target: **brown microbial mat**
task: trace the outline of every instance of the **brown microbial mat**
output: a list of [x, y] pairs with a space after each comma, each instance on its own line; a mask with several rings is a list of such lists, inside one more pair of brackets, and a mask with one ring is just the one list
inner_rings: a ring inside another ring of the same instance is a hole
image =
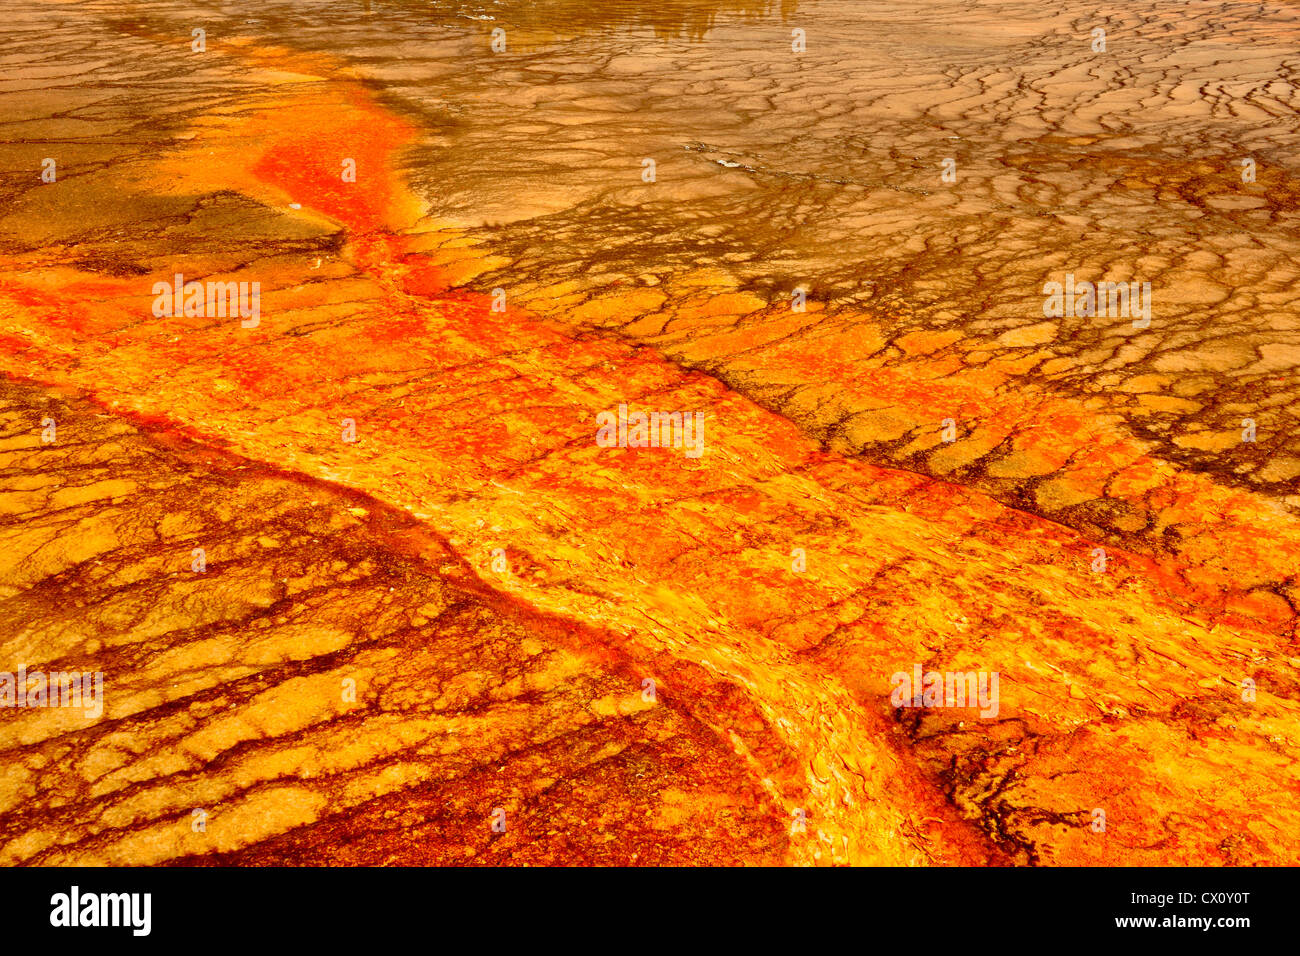
[[9, 6], [0, 20], [0, 865], [1300, 865], [1300, 7], [1287, 3], [780, 0], [185, 3], [45, 0]]

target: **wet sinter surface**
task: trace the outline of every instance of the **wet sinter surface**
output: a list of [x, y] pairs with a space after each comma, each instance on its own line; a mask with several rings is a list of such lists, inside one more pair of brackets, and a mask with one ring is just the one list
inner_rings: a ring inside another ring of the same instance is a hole
[[[1291, 6], [1148, 3], [1122, 14], [1076, 3], [1050, 14], [1029, 3], [828, 3], [275, 4], [51, 3], [0, 26], [0, 369], [3, 373], [1, 669], [103, 671], [105, 713], [29, 709], [0, 712], [0, 861], [15, 862], [474, 862], [1277, 863], [1300, 859], [1297, 753], [1297, 358], [1295, 74], [1300, 21]], [[619, 406], [701, 415], [704, 452], [598, 445], [596, 416]], [[998, 708], [896, 707], [890, 676], [914, 668], [999, 674]], [[260, 282], [260, 318], [158, 313], [154, 285], [186, 279]], [[1150, 325], [1117, 314], [1044, 314], [1045, 282], [1150, 282]]]

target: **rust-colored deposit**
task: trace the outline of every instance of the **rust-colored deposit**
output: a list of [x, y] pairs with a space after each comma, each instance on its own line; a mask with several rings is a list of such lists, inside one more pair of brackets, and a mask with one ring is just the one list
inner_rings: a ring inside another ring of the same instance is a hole
[[[180, 5], [57, 4], [70, 29], [87, 29], [158, 98], [147, 117], [113, 91], [102, 66], [71, 35], [51, 56], [78, 80], [54, 95], [31, 60], [41, 41], [15, 21], [0, 99], [6, 190], [0, 225], [0, 670], [103, 672], [103, 715], [46, 706], [0, 710], [0, 864], [1300, 864], [1300, 506], [1293, 394], [1300, 310], [1264, 279], [1277, 340], [1254, 346], [1256, 378], [1178, 391], [1201, 368], [1228, 375], [1212, 349], [1184, 368], [1164, 360], [1186, 335], [1110, 365], [1096, 393], [1066, 373], [1097, 362], [1041, 312], [1036, 279], [1003, 327], [914, 327], [899, 316], [930, 300], [866, 302], [810, 291], [805, 311], [711, 256], [651, 278], [556, 270], [580, 203], [544, 242], [453, 210], [468, 180], [438, 180], [436, 152], [477, 119], [403, 100], [426, 74], [374, 67], [365, 57], [231, 23], [194, 56]], [[598, 441], [599, 424], [622, 407], [698, 421], [703, 453]], [[936, 671], [998, 676], [996, 707], [898, 704], [895, 675]], [[256, 316], [158, 307], [158, 283], [258, 283]], [[767, 7], [704, 3], [690, 42], [720, 42]], [[536, 206], [540, 232], [557, 198], [509, 192], [481, 202]], [[529, 20], [516, 57], [546, 56], [547, 31]], [[1019, 256], [1072, 267], [1067, 240]], [[592, 90], [580, 109], [616, 111], [620, 87]], [[1259, 421], [1256, 448], [1238, 449], [1241, 418]], [[702, 184], [677, 200], [704, 203], [730, 187]], [[1282, 188], [1269, 199], [1294, 222], [1297, 195]], [[645, 44], [688, 43], [661, 23]], [[664, 154], [657, 189], [685, 159]], [[57, 181], [40, 181], [44, 157], [58, 159]], [[619, 176], [640, 183], [640, 151]]]

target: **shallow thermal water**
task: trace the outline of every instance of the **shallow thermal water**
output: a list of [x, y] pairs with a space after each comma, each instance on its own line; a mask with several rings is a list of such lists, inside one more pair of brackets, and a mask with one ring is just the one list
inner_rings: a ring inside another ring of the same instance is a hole
[[[1285, 4], [1022, 2], [584, 2], [134, 3], [94, 0], [15, 11], [0, 28], [0, 542], [0, 666], [92, 666], [107, 676], [106, 720], [27, 709], [0, 727], [0, 862], [1264, 863], [1300, 860], [1297, 616], [1300, 542], [1300, 188], [1296, 184], [1300, 10]], [[704, 452], [602, 445], [596, 423], [621, 405], [699, 417]], [[997, 706], [953, 708], [893, 701], [890, 682], [916, 668], [1001, 675]], [[155, 287], [177, 276], [260, 284], [258, 321], [156, 308]], [[1132, 311], [1049, 306], [1049, 283], [1133, 283]]]

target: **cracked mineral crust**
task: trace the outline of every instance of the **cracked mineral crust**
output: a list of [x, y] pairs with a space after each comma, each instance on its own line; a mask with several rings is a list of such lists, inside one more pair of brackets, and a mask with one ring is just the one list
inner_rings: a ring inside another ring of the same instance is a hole
[[[56, 0], [6, 13], [0, 45], [0, 864], [507, 864], [1255, 865], [1300, 863], [1300, 311], [1297, 81], [1300, 16], [1292, 5], [1030, 3], [1026, 0], [857, 3], [841, 0], [619, 2], [260, 4]], [[31, 693], [54, 672], [102, 677], [97, 707]], [[1052, 283], [1114, 292], [1051, 308]]]

